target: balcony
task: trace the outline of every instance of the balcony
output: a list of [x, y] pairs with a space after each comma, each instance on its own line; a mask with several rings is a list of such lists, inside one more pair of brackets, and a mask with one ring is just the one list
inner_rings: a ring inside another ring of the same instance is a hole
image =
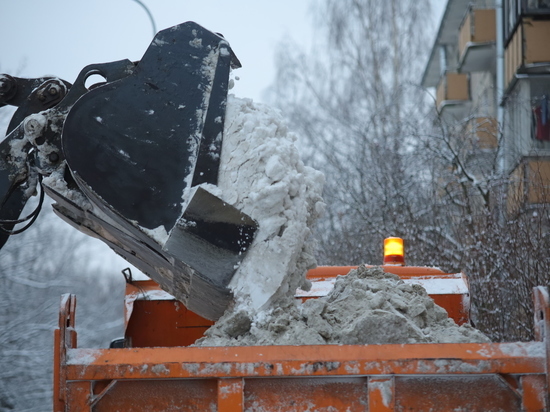
[[464, 117], [468, 113], [470, 100], [469, 79], [467, 74], [447, 72], [442, 76], [437, 87], [436, 96], [436, 101], [437, 109], [440, 115], [447, 114], [457, 119]]
[[540, 20], [547, 19], [550, 14], [550, 0], [507, 0], [503, 2], [504, 10], [503, 16], [504, 18], [504, 39], [505, 43], [509, 42], [510, 38], [516, 31], [521, 20], [526, 17], [533, 17]]
[[522, 9], [524, 13], [535, 14], [546, 14], [550, 13], [550, 1], [546, 0], [522, 0]]
[[516, 74], [547, 74], [550, 67], [550, 47], [548, 47], [548, 42], [550, 38], [550, 20], [539, 20], [529, 17], [523, 17], [519, 26], [515, 31], [508, 44], [505, 51], [505, 75], [506, 87], [509, 88], [512, 84]]
[[496, 58], [496, 15], [494, 9], [471, 9], [462, 23], [459, 34], [459, 68], [463, 72], [490, 71], [495, 64]]
[[495, 118], [489, 117], [475, 117], [468, 122], [467, 128], [468, 136], [472, 145], [472, 150], [478, 149], [487, 150], [497, 149], [498, 145], [498, 124]]
[[516, 169], [511, 174], [509, 180], [507, 203], [507, 208], [509, 213], [516, 213], [520, 208], [533, 207], [538, 204], [545, 204], [550, 203], [550, 159], [544, 158], [526, 159], [520, 163]]

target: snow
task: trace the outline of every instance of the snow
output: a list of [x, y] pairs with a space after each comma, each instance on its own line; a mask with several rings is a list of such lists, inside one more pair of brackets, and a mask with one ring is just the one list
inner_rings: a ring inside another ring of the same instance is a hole
[[67, 365], [88, 365], [92, 364], [95, 360], [103, 354], [102, 349], [89, 349], [77, 349], [67, 350], [67, 359], [66, 361]]
[[152, 289], [154, 290], [140, 291], [137, 293], [133, 293], [125, 298], [131, 303], [136, 300], [166, 300], [170, 301], [177, 300], [172, 295], [167, 292], [163, 290]]
[[[463, 295], [469, 293], [468, 287], [461, 275], [455, 278], [436, 278], [430, 277], [403, 279], [403, 283], [411, 285], [416, 284], [422, 286], [429, 295], [452, 294], [458, 294]], [[327, 279], [312, 281], [312, 285], [310, 290], [306, 291], [299, 289], [297, 292], [297, 296], [302, 297], [322, 297], [327, 295], [333, 289], [336, 279], [332, 277], [331, 279]]]
[[152, 43], [153, 45], [161, 47], [166, 44], [168, 44], [169, 43], [165, 41], [155, 37], [155, 38]]
[[[533, 357], [546, 358], [546, 350], [544, 342], [507, 342], [505, 343], [501, 343], [498, 347], [503, 354], [513, 357]], [[485, 353], [480, 350], [478, 353], [483, 356], [487, 356], [490, 357], [495, 354], [489, 353]]]
[[138, 226], [140, 230], [146, 234], [160, 245], [164, 245], [168, 239], [169, 237], [169, 233], [168, 233], [163, 225], [159, 225], [159, 226], [153, 229], [150, 229], [139, 226], [137, 222], [133, 221], [134, 225]]
[[38, 137], [43, 129], [47, 124], [47, 120], [45, 116], [41, 113], [37, 113], [29, 115], [25, 118], [23, 122], [25, 134], [31, 142], [33, 137]]
[[202, 39], [196, 38], [189, 42], [189, 45], [195, 48], [202, 48]]
[[241, 311], [227, 314], [205, 333], [205, 337], [196, 342], [196, 346], [276, 345], [355, 344], [380, 344], [490, 342], [485, 335], [468, 325], [457, 326], [448, 316], [445, 310], [434, 303], [422, 286], [403, 282], [398, 276], [384, 272], [382, 268], [361, 266], [346, 275], [337, 277], [334, 287], [326, 297], [306, 300], [303, 304], [296, 300], [280, 301], [270, 309], [251, 316], [250, 312]]
[[371, 391], [378, 391], [381, 395], [382, 401], [384, 406], [389, 409], [393, 398], [393, 392], [391, 386], [393, 383], [390, 381], [386, 381], [372, 380], [368, 382], [370, 387], [371, 387]]
[[221, 198], [255, 220], [259, 226], [255, 239], [238, 269], [230, 285], [236, 300], [236, 310], [257, 311], [282, 297], [293, 296], [295, 290], [303, 284], [306, 289], [305, 272], [315, 265], [310, 238], [311, 226], [319, 214], [324, 176], [319, 172], [303, 165], [295, 145], [296, 136], [289, 132], [278, 112], [267, 106], [255, 104], [250, 99], [240, 99], [230, 95], [227, 107], [218, 185]]
[[168, 368], [165, 365], [161, 364], [155, 364], [151, 369], [152, 372], [158, 375], [168, 375], [170, 372]]
[[79, 191], [69, 189], [65, 180], [64, 177], [66, 166], [64, 162], [60, 167], [48, 176], [44, 178], [42, 183], [46, 186], [61, 194], [63, 196], [84, 210], [92, 210], [93, 207], [89, 200]]

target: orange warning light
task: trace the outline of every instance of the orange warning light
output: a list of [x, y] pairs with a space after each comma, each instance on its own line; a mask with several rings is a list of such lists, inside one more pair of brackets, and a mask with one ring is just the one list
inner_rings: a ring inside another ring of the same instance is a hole
[[404, 258], [404, 243], [402, 238], [394, 237], [391, 237], [384, 239], [384, 257], [383, 264], [401, 265], [405, 265]]

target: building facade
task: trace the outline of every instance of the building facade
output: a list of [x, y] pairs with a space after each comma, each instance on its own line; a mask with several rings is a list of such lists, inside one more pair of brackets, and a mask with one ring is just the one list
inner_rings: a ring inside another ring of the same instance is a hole
[[506, 184], [508, 214], [531, 209], [550, 202], [550, 0], [448, 0], [422, 79], [422, 87], [435, 89], [437, 114], [446, 128], [461, 134], [469, 148], [472, 164], [478, 164], [476, 173], [498, 179]]

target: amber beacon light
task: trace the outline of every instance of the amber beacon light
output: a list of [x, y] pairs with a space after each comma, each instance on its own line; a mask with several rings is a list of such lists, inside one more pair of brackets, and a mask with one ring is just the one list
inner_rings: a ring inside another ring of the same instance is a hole
[[390, 237], [385, 239], [384, 240], [384, 258], [383, 263], [393, 265], [405, 265], [404, 256], [404, 243], [402, 238], [394, 237]]

